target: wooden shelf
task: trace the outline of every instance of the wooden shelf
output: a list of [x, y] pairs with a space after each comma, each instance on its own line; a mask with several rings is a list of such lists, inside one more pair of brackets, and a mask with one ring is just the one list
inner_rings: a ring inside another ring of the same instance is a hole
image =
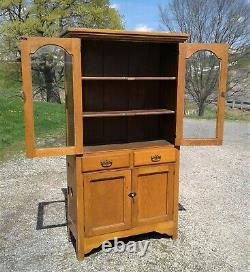
[[139, 149], [143, 148], [162, 147], [167, 147], [174, 148], [174, 145], [165, 140], [156, 140], [152, 141], [134, 142], [129, 143], [113, 144], [103, 144], [91, 146], [84, 146], [84, 152], [88, 153], [92, 152], [103, 151], [110, 151], [124, 149]]
[[165, 109], [152, 109], [148, 110], [144, 109], [146, 110], [137, 110], [119, 111], [107, 111], [89, 112], [85, 112], [83, 113], [83, 117], [111, 117], [128, 116], [134, 116], [151, 115], [155, 115], [170, 114], [174, 114], [175, 112], [171, 110]]
[[82, 76], [82, 80], [132, 80], [130, 81], [139, 80], [176, 80], [176, 77], [88, 77], [84, 76], [83, 78]]

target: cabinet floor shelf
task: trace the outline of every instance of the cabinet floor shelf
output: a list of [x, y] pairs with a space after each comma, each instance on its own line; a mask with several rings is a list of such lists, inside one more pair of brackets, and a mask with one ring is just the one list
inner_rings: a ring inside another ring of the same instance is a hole
[[81, 78], [83, 79], [81, 80], [133, 80], [131, 81], [136, 80], [176, 80], [176, 77], [89, 77], [85, 76]]
[[138, 110], [120, 111], [109, 111], [91, 112], [85, 112], [83, 113], [83, 117], [111, 117], [128, 116], [133, 116], [150, 115], [154, 115], [169, 114], [173, 114], [176, 112], [171, 110], [165, 109], [152, 109], [150, 110]]
[[167, 147], [174, 148], [174, 145], [169, 142], [165, 140], [154, 140], [152, 141], [137, 142], [133, 142], [118, 144], [103, 144], [92, 146], [84, 146], [84, 151], [85, 153], [89, 153], [101, 151], [112, 151], [126, 149], [132, 149], [153, 148], [158, 147], [156, 148], [163, 147]]

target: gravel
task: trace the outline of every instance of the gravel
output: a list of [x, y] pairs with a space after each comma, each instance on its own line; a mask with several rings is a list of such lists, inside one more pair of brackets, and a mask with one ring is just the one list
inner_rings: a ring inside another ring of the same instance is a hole
[[77, 261], [72, 243], [68, 242], [65, 224], [65, 214], [64, 191], [66, 187], [65, 158], [46, 158], [29, 160], [20, 155], [0, 165], [0, 178], [1, 236], [0, 271], [40, 271], [169, 271], [249, 271], [250, 265], [249, 242], [248, 238], [249, 230], [249, 187], [250, 137], [249, 123], [237, 122], [226, 122], [225, 129], [225, 141], [223, 146], [215, 147], [182, 147], [181, 158], [180, 189], [180, 202], [186, 210], [179, 212], [179, 238], [174, 241], [166, 236], [154, 234], [142, 235], [123, 240], [127, 242], [133, 240], [140, 242], [151, 241], [145, 257], [140, 257], [138, 253], [106, 253], [98, 249], [86, 257], [82, 263]]

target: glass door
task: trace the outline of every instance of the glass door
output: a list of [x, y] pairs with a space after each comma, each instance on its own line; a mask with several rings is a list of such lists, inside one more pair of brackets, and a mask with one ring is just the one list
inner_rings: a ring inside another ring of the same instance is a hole
[[228, 54], [228, 46], [225, 44], [194, 44], [187, 43], [183, 44], [179, 44], [179, 67], [178, 73], [176, 125], [176, 145], [218, 145], [222, 144], [223, 136], [224, 114], [224, 108], [227, 76]]
[[82, 101], [80, 43], [80, 39], [64, 38], [43, 38], [37, 37], [25, 39], [21, 43], [22, 71], [24, 102], [24, 108], [26, 151], [28, 157], [34, 157], [64, 155], [83, 154], [82, 133]]

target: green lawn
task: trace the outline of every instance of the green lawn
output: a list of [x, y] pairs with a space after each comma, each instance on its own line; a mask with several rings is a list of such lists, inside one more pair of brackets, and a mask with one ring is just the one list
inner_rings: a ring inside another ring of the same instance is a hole
[[[1, 98], [0, 96], [0, 160], [11, 157], [13, 153], [14, 154], [20, 151], [23, 151], [25, 146], [24, 143], [24, 132], [23, 109], [23, 103], [22, 99], [17, 99]], [[65, 120], [64, 105], [48, 103], [44, 102], [35, 102], [35, 128], [36, 134], [39, 139], [44, 139], [54, 137], [62, 138], [63, 136]]]
[[245, 57], [247, 58], [243, 58], [239, 60], [236, 66], [238, 68], [243, 68], [250, 67], [250, 61], [249, 57]]
[[[0, 161], [7, 158], [11, 158], [12, 155], [25, 150], [24, 135], [23, 102], [21, 95], [21, 90], [20, 67], [20, 63], [14, 62], [2, 62], [0, 64]], [[38, 146], [43, 146], [60, 145], [65, 139], [65, 120], [64, 105], [41, 102], [35, 102], [34, 108], [35, 110], [35, 131]]]
[[[190, 103], [186, 104], [186, 116], [187, 118], [198, 119], [215, 119], [216, 117], [216, 110], [215, 106], [211, 105], [206, 105], [205, 109], [204, 114], [203, 116], [199, 116], [193, 111], [196, 107]], [[250, 112], [248, 111], [243, 111], [237, 108], [233, 109], [226, 107], [225, 112], [225, 120], [245, 121], [250, 121]]]

